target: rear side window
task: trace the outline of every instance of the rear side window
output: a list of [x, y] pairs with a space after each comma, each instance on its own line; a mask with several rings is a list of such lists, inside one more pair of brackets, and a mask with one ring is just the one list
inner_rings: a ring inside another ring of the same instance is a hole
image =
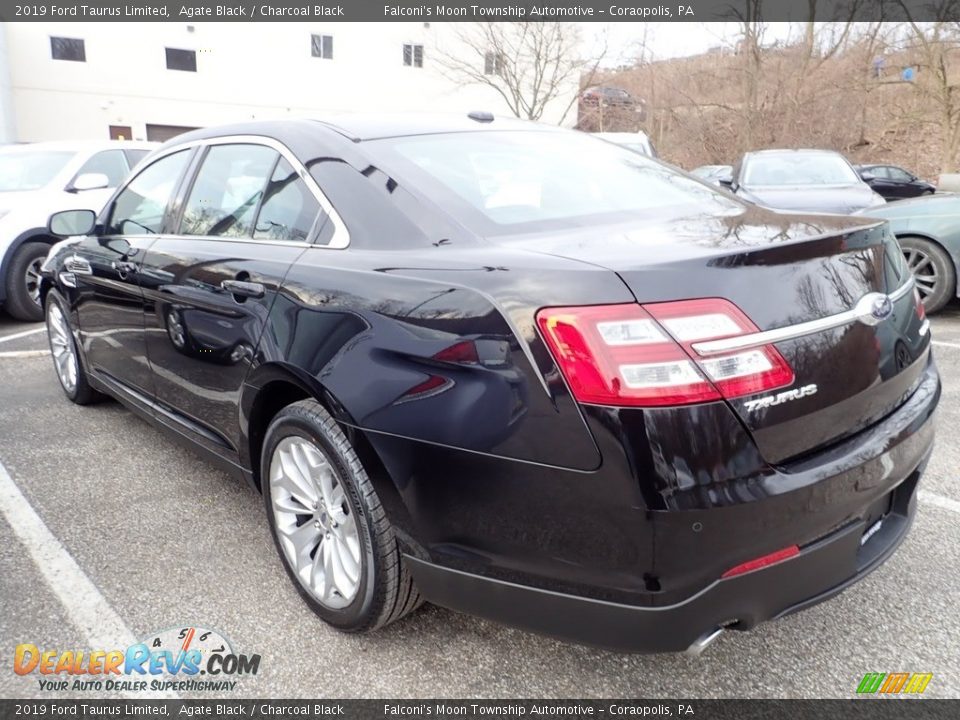
[[239, 237], [250, 238], [253, 233], [254, 219], [266, 185], [273, 172], [279, 153], [269, 148], [257, 145], [234, 144], [211, 146], [203, 161], [187, 200], [178, 234], [185, 235]]
[[98, 173], [108, 176], [108, 187], [113, 188], [118, 187], [122, 182], [128, 171], [126, 160], [121, 150], [110, 150], [96, 153], [85, 162], [78, 172], [77, 176], [89, 173]]
[[119, 194], [114, 202], [110, 220], [108, 224], [108, 234], [132, 235], [154, 234], [161, 231], [166, 210], [172, 195], [183, 172], [189, 155], [188, 151], [180, 151], [164, 157], [151, 164], [136, 176]]
[[260, 239], [296, 241], [306, 241], [320, 208], [316, 199], [304, 182], [286, 160], [281, 158], [266, 189], [261, 209], [256, 222], [254, 237]]

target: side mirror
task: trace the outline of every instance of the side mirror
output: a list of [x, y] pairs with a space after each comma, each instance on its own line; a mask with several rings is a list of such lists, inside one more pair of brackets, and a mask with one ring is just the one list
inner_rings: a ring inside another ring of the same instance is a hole
[[735, 183], [733, 177], [728, 176], [717, 177], [716, 181], [720, 186], [725, 187], [732, 190], [736, 190]]
[[102, 173], [83, 173], [76, 177], [68, 189], [68, 192], [78, 192], [92, 190], [104, 189], [109, 187], [109, 180], [108, 176]]
[[93, 232], [96, 222], [96, 213], [91, 210], [65, 210], [53, 214], [48, 223], [48, 230], [53, 236], [66, 237], [80, 235], [88, 235]]
[[859, 174], [862, 180], [867, 181], [875, 179], [875, 175], [869, 172], [861, 172]]

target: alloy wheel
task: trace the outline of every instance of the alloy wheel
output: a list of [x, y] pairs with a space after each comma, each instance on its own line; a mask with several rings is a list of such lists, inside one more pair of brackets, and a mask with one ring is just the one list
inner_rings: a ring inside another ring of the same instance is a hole
[[47, 317], [47, 325], [56, 372], [63, 387], [68, 394], [74, 393], [77, 387], [78, 371], [78, 363], [74, 343], [65, 317], [59, 305], [55, 302], [50, 302]]
[[342, 609], [351, 603], [357, 594], [362, 573], [361, 544], [356, 520], [343, 485], [329, 460], [315, 443], [301, 436], [289, 436], [280, 441], [272, 455], [269, 469], [271, 505], [278, 537], [285, 557], [304, 589], [324, 606], [333, 609]]
[[38, 306], [41, 306], [40, 295], [41, 273], [41, 268], [44, 258], [40, 256], [28, 264], [24, 276], [25, 284], [28, 296], [32, 302]]
[[902, 249], [909, 269], [913, 275], [915, 283], [922, 300], [926, 301], [927, 297], [935, 293], [940, 279], [934, 259], [929, 254], [918, 248], [913, 247]]

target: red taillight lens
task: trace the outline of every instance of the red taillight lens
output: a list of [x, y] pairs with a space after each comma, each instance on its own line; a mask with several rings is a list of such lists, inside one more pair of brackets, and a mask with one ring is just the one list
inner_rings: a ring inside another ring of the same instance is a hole
[[733, 304], [721, 299], [704, 299], [645, 305], [628, 304], [544, 309], [537, 314], [538, 325], [578, 401], [593, 404], [635, 406], [681, 405], [751, 394], [791, 384], [794, 379], [792, 370], [777, 350], [770, 345], [716, 356], [700, 357], [692, 348], [692, 343], [757, 332], [756, 326]]
[[917, 315], [920, 320], [924, 320], [926, 316], [925, 313], [925, 308], [923, 304], [922, 299], [919, 292], [915, 286], [914, 290], [915, 310]]

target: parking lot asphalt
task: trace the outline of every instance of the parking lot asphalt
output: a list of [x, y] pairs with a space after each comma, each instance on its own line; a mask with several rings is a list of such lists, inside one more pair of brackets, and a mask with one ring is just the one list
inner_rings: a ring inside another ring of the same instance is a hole
[[[883, 567], [833, 600], [750, 632], [725, 634], [699, 658], [618, 654], [552, 640], [430, 606], [372, 636], [350, 636], [328, 629], [306, 608], [284, 575], [269, 536], [260, 496], [178, 446], [113, 401], [82, 409], [66, 401], [56, 381], [43, 332], [9, 339], [42, 326], [16, 323], [0, 314], [0, 466], [32, 509], [17, 516], [36, 514], [50, 533], [25, 540], [0, 512], [0, 664], [0, 697], [92, 697], [78, 692], [43, 693], [35, 675], [22, 677], [11, 672], [10, 658], [19, 642], [63, 650], [89, 648], [92, 637], [125, 648], [117, 623], [138, 639], [165, 628], [196, 625], [220, 630], [239, 652], [261, 654], [260, 674], [242, 680], [235, 697], [705, 697], [851, 697], [865, 672], [933, 672], [926, 697], [960, 697], [960, 609], [960, 492], [956, 471], [960, 457], [960, 305], [933, 318], [935, 353], [944, 384], [936, 449], [924, 479], [917, 518], [908, 540]], [[61, 564], [48, 568], [47, 546]], [[213, 697], [202, 693], [180, 693], [185, 697]]]

